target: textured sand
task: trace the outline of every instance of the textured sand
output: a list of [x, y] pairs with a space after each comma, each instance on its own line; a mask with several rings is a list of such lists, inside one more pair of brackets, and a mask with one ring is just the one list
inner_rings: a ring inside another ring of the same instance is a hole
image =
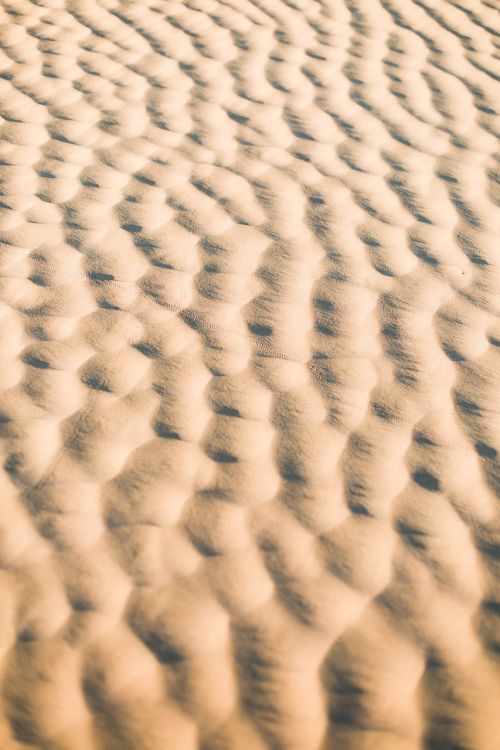
[[494, 0], [0, 0], [0, 437], [0, 750], [498, 750], [500, 741], [500, 387], [500, 280], [498, 132], [500, 16]]

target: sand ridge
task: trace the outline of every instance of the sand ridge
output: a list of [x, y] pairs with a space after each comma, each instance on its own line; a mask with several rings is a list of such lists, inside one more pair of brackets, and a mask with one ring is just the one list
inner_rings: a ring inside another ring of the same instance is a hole
[[0, 0], [0, 482], [0, 749], [16, 750], [497, 750], [500, 706], [499, 314], [498, 8], [488, 0]]

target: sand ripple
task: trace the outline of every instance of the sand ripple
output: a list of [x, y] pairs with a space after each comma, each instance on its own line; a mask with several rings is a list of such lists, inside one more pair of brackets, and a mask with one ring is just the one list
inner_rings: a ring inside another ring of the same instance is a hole
[[0, 749], [5, 750], [497, 750], [500, 726], [499, 289], [498, 53], [499, 16], [491, 0], [0, 0], [0, 428], [2, 443], [0, 542]]

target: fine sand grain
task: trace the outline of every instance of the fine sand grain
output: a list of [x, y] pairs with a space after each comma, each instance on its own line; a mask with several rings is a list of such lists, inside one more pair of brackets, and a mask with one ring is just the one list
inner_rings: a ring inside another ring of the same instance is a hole
[[487, 0], [0, 0], [0, 750], [497, 750], [500, 746], [500, 171], [498, 166], [500, 5]]

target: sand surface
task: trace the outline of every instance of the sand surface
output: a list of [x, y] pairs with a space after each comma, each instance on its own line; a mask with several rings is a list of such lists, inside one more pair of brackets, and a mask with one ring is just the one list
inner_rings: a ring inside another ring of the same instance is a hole
[[500, 236], [498, 138], [500, 13], [494, 0], [0, 0], [0, 750], [498, 750], [500, 741]]

